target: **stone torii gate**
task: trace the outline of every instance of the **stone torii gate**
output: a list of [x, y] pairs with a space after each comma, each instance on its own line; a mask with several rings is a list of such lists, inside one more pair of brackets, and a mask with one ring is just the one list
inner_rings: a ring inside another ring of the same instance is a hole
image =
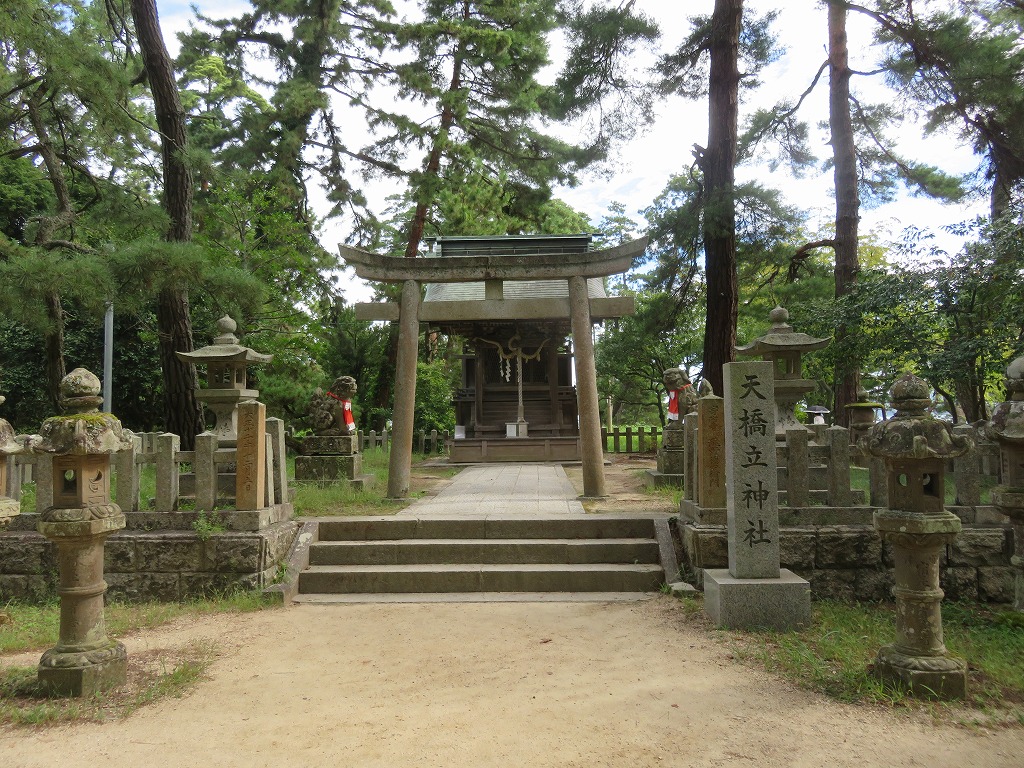
[[[387, 496], [393, 498], [407, 497], [410, 483], [419, 323], [447, 319], [475, 319], [473, 313], [502, 320], [569, 318], [573, 341], [584, 492], [585, 497], [605, 496], [602, 440], [592, 330], [592, 302], [613, 302], [615, 311], [596, 312], [598, 316], [617, 316], [633, 313], [633, 297], [590, 299], [586, 280], [626, 272], [646, 248], [646, 237], [609, 249], [571, 253], [532, 253], [442, 257], [389, 257], [342, 245], [339, 250], [342, 257], [362, 279], [403, 284], [400, 304], [356, 304], [356, 317], [368, 320], [398, 320], [399, 328], [392, 435]], [[421, 306], [421, 283], [485, 282], [488, 298], [485, 302], [442, 302]], [[568, 298], [502, 299], [500, 286], [503, 281], [551, 280], [563, 279], [568, 281]]]

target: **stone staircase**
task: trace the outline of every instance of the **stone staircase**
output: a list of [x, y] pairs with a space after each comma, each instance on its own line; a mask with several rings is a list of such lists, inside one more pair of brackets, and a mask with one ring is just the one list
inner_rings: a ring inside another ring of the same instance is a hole
[[525, 599], [526, 595], [563, 596], [635, 596], [658, 590], [666, 580], [674, 580], [677, 569], [666, 520], [620, 515], [563, 515], [547, 517], [489, 517], [471, 518], [361, 517], [322, 519], [308, 553], [308, 566], [298, 575], [296, 602], [349, 602], [389, 595], [397, 599], [462, 594], [464, 599]]

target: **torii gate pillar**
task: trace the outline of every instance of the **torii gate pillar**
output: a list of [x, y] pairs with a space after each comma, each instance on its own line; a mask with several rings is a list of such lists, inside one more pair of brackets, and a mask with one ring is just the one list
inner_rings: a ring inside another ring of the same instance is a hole
[[586, 278], [576, 275], [568, 279], [570, 315], [576, 375], [577, 401], [584, 489], [584, 497], [600, 497], [606, 495], [603, 467], [603, 448], [601, 435], [600, 410], [597, 387], [595, 358]]
[[418, 281], [404, 280], [401, 299], [392, 431], [387, 496], [392, 499], [408, 497], [410, 488], [412, 447], [417, 370], [419, 325], [420, 287]]

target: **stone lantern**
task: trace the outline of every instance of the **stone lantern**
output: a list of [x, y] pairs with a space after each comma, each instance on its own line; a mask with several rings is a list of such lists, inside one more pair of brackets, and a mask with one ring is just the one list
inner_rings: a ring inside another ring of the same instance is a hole
[[207, 387], [199, 390], [195, 397], [212, 411], [216, 420], [216, 427], [211, 431], [217, 436], [220, 447], [233, 447], [237, 445], [238, 404], [245, 400], [256, 400], [259, 394], [258, 390], [247, 388], [247, 368], [253, 364], [270, 362], [274, 356], [258, 353], [249, 348], [239, 345], [239, 340], [234, 334], [238, 327], [233, 319], [226, 315], [217, 321], [218, 335], [213, 338], [213, 344], [191, 352], [176, 352], [177, 357], [184, 362], [207, 366]]
[[927, 413], [931, 405], [928, 385], [921, 379], [907, 373], [894, 384], [890, 397], [897, 414], [890, 420], [873, 425], [862, 445], [866, 453], [884, 459], [890, 506], [874, 512], [874, 525], [883, 540], [892, 545], [895, 568], [896, 642], [879, 649], [874, 670], [884, 680], [907, 687], [912, 695], [948, 699], [964, 698], [966, 694], [966, 663], [949, 655], [944, 645], [940, 604], [944, 593], [939, 586], [939, 562], [942, 549], [954, 540], [961, 529], [961, 519], [944, 508], [944, 469], [947, 459], [962, 455], [971, 448], [971, 439], [955, 435], [950, 426]]
[[857, 392], [857, 402], [846, 404], [851, 443], [857, 445], [862, 437], [866, 436], [870, 428], [876, 422], [876, 411], [883, 408], [882, 403], [871, 401], [868, 391], [862, 385]]
[[784, 441], [786, 429], [806, 428], [795, 416], [795, 405], [816, 386], [815, 381], [802, 379], [802, 354], [825, 347], [831, 342], [830, 338], [818, 339], [803, 333], [794, 332], [793, 327], [788, 324], [789, 312], [780, 306], [772, 310], [769, 316], [772, 324], [767, 333], [745, 346], [735, 348], [738, 355], [757, 356], [773, 364], [774, 374], [776, 418], [776, 441]]
[[61, 402], [67, 414], [46, 419], [32, 450], [53, 454], [53, 505], [42, 512], [37, 530], [57, 545], [61, 610], [58, 645], [42, 654], [38, 670], [39, 681], [56, 695], [83, 696], [124, 683], [128, 659], [123, 645], [106, 637], [103, 598], [107, 586], [103, 579], [103, 547], [106, 537], [125, 526], [125, 518], [117, 504], [110, 501], [110, 455], [131, 446], [131, 435], [112, 414], [97, 411], [102, 402], [99, 379], [82, 367], [68, 374], [60, 384]]
[[[15, 439], [15, 433], [10, 423], [0, 417], [0, 531], [4, 531], [13, 518], [20, 513], [20, 505], [18, 501], [6, 496], [7, 482], [7, 456], [21, 452], [22, 447]], [[4, 403], [6, 399], [0, 395], [0, 404]]]
[[1015, 569], [1015, 585], [1014, 610], [1024, 611], [1024, 356], [1011, 362], [1006, 371], [1007, 401], [996, 406], [992, 419], [986, 427], [987, 435], [1000, 445], [1001, 473], [1001, 484], [992, 490], [992, 503], [1001, 512], [1009, 517], [1013, 526], [1014, 540], [1014, 551], [1011, 562]]

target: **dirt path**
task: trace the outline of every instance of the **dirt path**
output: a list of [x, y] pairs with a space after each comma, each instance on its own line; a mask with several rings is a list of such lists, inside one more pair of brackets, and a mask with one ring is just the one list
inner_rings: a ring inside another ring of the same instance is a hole
[[698, 618], [687, 619], [674, 599], [664, 597], [628, 604], [481, 604], [298, 606], [242, 616], [219, 616], [153, 631], [126, 640], [130, 654], [209, 636], [221, 650], [208, 678], [187, 695], [143, 708], [124, 721], [37, 730], [0, 729], [0, 765], [9, 768], [142, 766], [235, 768], [337, 766], [530, 766], [708, 766], [756, 766], [763, 768], [898, 766], [1021, 768], [1024, 730], [983, 731], [933, 723], [925, 717], [845, 706], [796, 689], [735, 661], [717, 634]]

